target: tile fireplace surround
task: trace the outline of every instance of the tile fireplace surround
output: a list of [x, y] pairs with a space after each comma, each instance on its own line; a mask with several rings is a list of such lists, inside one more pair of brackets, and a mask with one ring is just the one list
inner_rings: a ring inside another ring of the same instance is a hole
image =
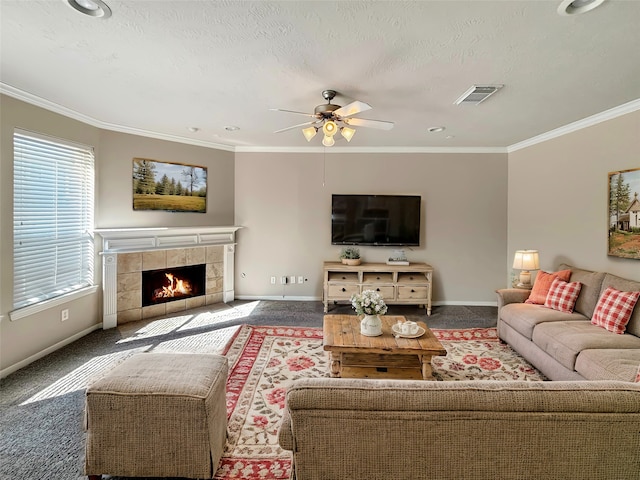
[[[107, 329], [128, 322], [155, 317], [216, 303], [233, 301], [234, 297], [234, 274], [235, 232], [241, 227], [169, 227], [165, 228], [142, 228], [98, 229], [94, 231], [103, 238], [102, 262], [103, 276], [103, 328]], [[142, 307], [142, 271], [186, 266], [206, 264], [206, 279], [205, 294], [149, 306]]]

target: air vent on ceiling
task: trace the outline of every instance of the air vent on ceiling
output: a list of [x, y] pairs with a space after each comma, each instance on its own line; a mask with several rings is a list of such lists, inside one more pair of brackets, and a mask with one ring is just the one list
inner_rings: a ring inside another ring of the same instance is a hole
[[474, 85], [463, 94], [453, 103], [457, 105], [466, 104], [471, 104], [476, 105], [480, 103], [486, 99], [491, 95], [504, 86], [502, 85]]

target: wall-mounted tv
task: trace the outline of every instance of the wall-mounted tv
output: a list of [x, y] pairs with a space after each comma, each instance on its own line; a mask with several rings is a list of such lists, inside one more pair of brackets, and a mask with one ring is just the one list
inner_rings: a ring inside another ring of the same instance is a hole
[[416, 195], [373, 195], [351, 194], [332, 194], [331, 236], [333, 245], [409, 246], [420, 246], [421, 197]]

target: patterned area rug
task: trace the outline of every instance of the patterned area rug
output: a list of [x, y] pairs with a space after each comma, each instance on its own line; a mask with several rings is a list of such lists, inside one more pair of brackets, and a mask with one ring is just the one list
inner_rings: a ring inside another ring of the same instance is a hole
[[[221, 465], [214, 479], [271, 479], [275, 480], [288, 479], [291, 465], [289, 453], [280, 448], [277, 441], [277, 433], [284, 406], [286, 388], [294, 380], [305, 377], [329, 377], [328, 359], [322, 347], [322, 330], [317, 328], [273, 327], [254, 327], [245, 325], [240, 328], [225, 353], [229, 361], [230, 375], [227, 386], [227, 410], [229, 418], [229, 437]], [[447, 356], [432, 358], [433, 376], [439, 381], [480, 380], [516, 380], [541, 381], [546, 379], [508, 346], [499, 342], [495, 328], [456, 330], [432, 330], [448, 352]]]

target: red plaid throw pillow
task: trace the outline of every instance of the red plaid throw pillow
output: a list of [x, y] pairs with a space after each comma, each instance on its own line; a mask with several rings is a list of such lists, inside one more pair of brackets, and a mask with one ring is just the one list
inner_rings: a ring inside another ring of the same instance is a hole
[[599, 299], [592, 318], [591, 323], [597, 325], [617, 334], [623, 334], [629, 321], [635, 306], [640, 296], [640, 292], [626, 292], [617, 290], [609, 286], [603, 293]]
[[581, 282], [566, 282], [557, 278], [555, 278], [552, 283], [543, 306], [567, 313], [572, 313], [577, 299], [581, 289]]

